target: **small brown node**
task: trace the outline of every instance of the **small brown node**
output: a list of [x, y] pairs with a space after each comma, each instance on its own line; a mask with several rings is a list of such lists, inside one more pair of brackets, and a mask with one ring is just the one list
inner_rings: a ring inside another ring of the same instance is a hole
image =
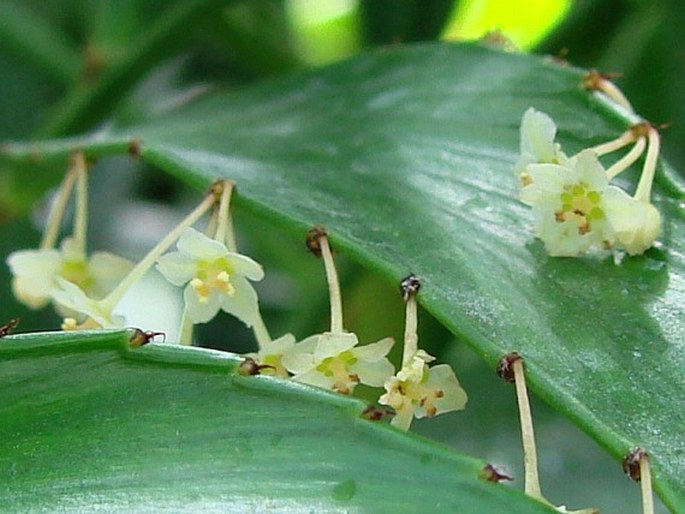
[[142, 149], [143, 142], [139, 139], [135, 138], [130, 140], [128, 144], [127, 150], [129, 155], [136, 158], [140, 157]]
[[307, 231], [306, 241], [306, 245], [309, 251], [317, 257], [321, 257], [321, 246], [320, 239], [323, 237], [327, 237], [327, 232], [325, 228], [321, 226], [316, 226]]
[[235, 183], [231, 181], [224, 179], [219, 179], [212, 183], [209, 188], [208, 193], [214, 196], [217, 202], [219, 201], [224, 191], [224, 187], [230, 187], [235, 188]]
[[509, 481], [513, 481], [513, 477], [512, 477], [503, 471], [498, 467], [491, 464], [486, 464], [484, 468], [481, 471], [479, 478], [487, 481], [496, 483], [504, 480]]
[[361, 414], [361, 418], [373, 421], [380, 421], [386, 419], [392, 418], [395, 414], [394, 410], [388, 407], [384, 407], [375, 405], [368, 405]]
[[625, 456], [622, 462], [622, 469], [631, 479], [637, 482], [641, 481], [640, 461], [649, 457], [645, 450], [639, 447], [635, 447]]
[[421, 287], [421, 282], [419, 278], [414, 274], [410, 274], [410, 275], [402, 279], [400, 283], [400, 291], [404, 300], [406, 301], [412, 296], [416, 295]]
[[132, 330], [133, 332], [129, 339], [129, 345], [134, 348], [136, 348], [147, 344], [151, 341], [153, 341], [155, 337], [160, 335], [163, 337], [163, 341], [165, 341], [166, 336], [164, 332], [144, 331], [138, 328], [133, 328]]
[[630, 131], [632, 132], [633, 136], [636, 140], [642, 137], [648, 137], [649, 133], [653, 126], [648, 122], [641, 122], [630, 127]]
[[20, 320], [19, 318], [14, 318], [5, 323], [4, 325], [0, 326], [0, 338], [9, 335], [14, 329], [18, 324]]
[[591, 69], [582, 79], [581, 84], [585, 89], [594, 90], [598, 90], [602, 89], [602, 82], [616, 78], [623, 76], [619, 73], [602, 73], [595, 69]]
[[504, 380], [511, 383], [515, 382], [515, 377], [513, 368], [513, 364], [517, 361], [522, 360], [522, 357], [516, 352], [511, 352], [502, 358], [499, 362], [497, 368], [497, 375]]
[[239, 365], [237, 369], [238, 373], [244, 376], [255, 376], [261, 374], [263, 369], [277, 369], [273, 366], [269, 365], [261, 365], [254, 359], [250, 357], [246, 357]]

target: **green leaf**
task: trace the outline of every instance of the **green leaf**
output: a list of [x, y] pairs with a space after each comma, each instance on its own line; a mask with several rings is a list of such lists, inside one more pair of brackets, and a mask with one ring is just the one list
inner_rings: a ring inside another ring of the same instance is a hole
[[233, 94], [211, 96], [164, 119], [91, 139], [6, 146], [5, 153], [17, 162], [35, 155], [64, 159], [68, 149], [83, 148], [94, 156], [125, 151], [133, 139], [135, 154], [201, 189], [220, 176], [237, 180], [237, 207], [250, 209], [290, 230], [302, 232], [313, 224], [327, 225], [335, 246], [395, 282], [411, 271], [424, 280], [419, 299], [428, 310], [494, 367], [499, 358], [514, 349], [524, 356], [533, 391], [591, 435], [618, 460], [638, 444], [650, 453], [656, 489], [672, 510], [685, 510], [685, 400], [682, 394], [685, 365], [685, 228], [683, 208], [684, 185], [666, 164], [660, 164], [653, 200], [664, 216], [664, 228], [659, 247], [616, 266], [612, 260], [550, 258], [531, 234], [531, 212], [517, 201], [517, 184], [512, 172], [518, 149], [518, 126], [523, 112], [531, 106], [550, 114], [560, 126], [560, 139], [569, 153], [616, 137], [632, 123], [606, 100], [579, 87], [583, 72], [537, 57], [507, 54], [474, 45], [424, 45], [371, 53], [339, 65], [270, 82]]
[[3, 507], [13, 511], [169, 510], [210, 511], [288, 510], [398, 512], [428, 511], [487, 513], [493, 512], [532, 513], [555, 512], [517, 491], [479, 479], [484, 464], [422, 438], [402, 433], [385, 424], [360, 419], [363, 402], [288, 381], [263, 377], [246, 377], [236, 374], [237, 357], [221, 352], [156, 344], [128, 351], [126, 331], [93, 333], [49, 333], [14, 336], [0, 341], [0, 497]]

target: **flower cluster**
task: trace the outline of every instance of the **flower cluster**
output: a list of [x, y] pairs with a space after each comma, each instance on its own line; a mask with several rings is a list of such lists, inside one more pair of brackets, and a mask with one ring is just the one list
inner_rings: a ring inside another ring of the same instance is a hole
[[[532, 207], [535, 226], [535, 235], [543, 241], [549, 255], [571, 257], [594, 251], [617, 249], [632, 255], [642, 254], [653, 245], [660, 232], [661, 218], [659, 212], [649, 201], [659, 147], [659, 139], [657, 130], [647, 124], [636, 125], [614, 141], [584, 150], [573, 156], [567, 156], [556, 141], [556, 126], [548, 115], [530, 108], [523, 116], [521, 127], [520, 158], [514, 168], [521, 182], [520, 201]], [[610, 184], [611, 180], [635, 162], [647, 145], [646, 140], [649, 146], [641, 178], [633, 197], [621, 188]], [[631, 143], [635, 146], [628, 154], [609, 169], [605, 169], [598, 157], [617, 150]]]
[[[61, 327], [65, 330], [116, 328], [125, 326], [126, 320], [116, 309], [128, 289], [154, 267], [168, 282], [182, 290], [184, 308], [179, 330], [179, 344], [192, 344], [194, 325], [211, 321], [223, 310], [253, 329], [258, 345], [258, 351], [246, 355], [239, 371], [244, 374], [271, 375], [345, 394], [353, 394], [358, 384], [387, 390], [378, 401], [395, 409], [394, 425], [406, 431], [414, 417], [427, 417], [463, 408], [467, 399], [451, 368], [445, 364], [429, 367], [433, 358], [417, 347], [415, 295], [419, 281], [404, 291], [408, 311], [403, 364], [397, 375], [388, 355], [395, 342], [389, 337], [370, 344], [360, 344], [358, 337], [344, 329], [339, 280], [325, 229], [317, 226], [308, 233], [307, 246], [315, 255], [322, 258], [329, 288], [331, 315], [330, 329], [298, 341], [291, 333], [272, 340], [261, 316], [257, 292], [252, 284], [263, 279], [264, 272], [260, 264], [237, 251], [230, 213], [233, 183], [227, 180], [217, 181], [199, 205], [136, 264], [104, 252], [95, 253], [88, 259], [85, 248], [87, 210], [86, 163], [83, 154], [75, 154], [73, 166], [66, 175], [39, 250], [22, 250], [9, 255], [8, 264], [14, 276], [13, 287], [16, 297], [30, 307], [39, 308], [51, 301], [64, 319]], [[76, 183], [76, 207], [73, 236], [64, 238], [59, 249], [54, 248], [69, 195]], [[211, 216], [204, 233], [192, 226], [211, 210]], [[138, 330], [142, 338], [134, 346], [145, 344], [160, 332]]]

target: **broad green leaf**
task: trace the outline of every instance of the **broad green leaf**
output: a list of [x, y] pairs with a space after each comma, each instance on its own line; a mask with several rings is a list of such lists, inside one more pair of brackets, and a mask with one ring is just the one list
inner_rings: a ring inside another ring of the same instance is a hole
[[127, 332], [104, 332], [87, 334], [50, 333], [15, 336], [0, 341], [0, 498], [3, 509], [19, 512], [58, 511], [168, 511], [243, 512], [255, 510], [338, 512], [471, 512], [545, 513], [554, 511], [512, 489], [478, 478], [485, 464], [427, 440], [402, 433], [385, 424], [359, 418], [365, 406], [359, 401], [292, 382], [266, 377], [246, 377], [236, 374], [237, 359], [226, 353], [164, 345], [127, 350]]
[[161, 120], [92, 138], [5, 147], [5, 154], [18, 162], [35, 154], [64, 161], [67, 151], [81, 147], [95, 157], [133, 149], [141, 158], [201, 188], [220, 176], [238, 181], [237, 207], [251, 209], [287, 229], [302, 233], [313, 224], [327, 225], [335, 246], [395, 282], [411, 270], [424, 280], [419, 299], [427, 309], [493, 366], [503, 354], [515, 350], [524, 356], [532, 388], [551, 405], [570, 418], [619, 460], [634, 446], [643, 446], [652, 457], [656, 489], [673, 510], [685, 510], [685, 399], [682, 394], [685, 365], [685, 285], [683, 184], [666, 164], [660, 166], [654, 196], [665, 222], [660, 245], [641, 257], [627, 258], [618, 266], [612, 260], [550, 258], [531, 234], [531, 212], [517, 201], [512, 167], [517, 158], [518, 126], [522, 114], [530, 105], [551, 115], [560, 126], [560, 139], [569, 153], [616, 137], [632, 123], [608, 102], [580, 88], [583, 71], [559, 65], [547, 59], [503, 53], [479, 46], [424, 45], [371, 53], [339, 65], [270, 82], [237, 93], [211, 96]]

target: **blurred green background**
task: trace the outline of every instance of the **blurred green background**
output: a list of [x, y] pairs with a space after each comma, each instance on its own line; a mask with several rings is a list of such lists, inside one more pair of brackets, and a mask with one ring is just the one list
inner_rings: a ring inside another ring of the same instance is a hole
[[[455, 41], [485, 37], [509, 51], [533, 52], [565, 58], [573, 65], [622, 74], [616, 81], [641, 115], [652, 122], [670, 124], [663, 137], [665, 156], [677, 169], [685, 164], [685, 76], [684, 9], [681, 0], [469, 0], [252, 0], [248, 1], [72, 0], [0, 0], [0, 140], [21, 140], [72, 135], [113, 126], [122, 127], [157, 116], [214, 89], [235, 89], [301, 68], [323, 66], [376, 47], [440, 40]], [[90, 249], [109, 249], [132, 258], [139, 257], [197, 202], [199, 194], [166, 175], [125, 156], [99, 161], [91, 174]], [[519, 436], [513, 389], [424, 312], [421, 317], [421, 338], [428, 351], [453, 364], [471, 399], [466, 411], [415, 424], [415, 431], [501, 465], [516, 477], [522, 476]], [[267, 278], [259, 287], [266, 320], [274, 335], [292, 331], [299, 338], [321, 330], [327, 324], [328, 308], [323, 269], [306, 251], [302, 239], [282, 232], [250, 214], [239, 212], [235, 214], [240, 248], [266, 266]], [[620, 466], [564, 418], [533, 399], [543, 485], [550, 500], [577, 508], [596, 504], [605, 512], [639, 512], [639, 490], [620, 472]], [[347, 324], [365, 342], [390, 335], [401, 340], [404, 309], [395, 284], [385, 283], [341, 255], [339, 259]], [[12, 250], [35, 247], [45, 215], [45, 191], [59, 182], [63, 170], [30, 176], [12, 172], [0, 161], [0, 255], [4, 259]], [[226, 315], [197, 329], [197, 343], [241, 352], [254, 349], [251, 333]], [[21, 317], [20, 331], [55, 329], [59, 321], [50, 310], [32, 312], [17, 304], [10, 294], [8, 269], [0, 267], [0, 320]], [[151, 276], [130, 302], [154, 303], [159, 307], [144, 328], [156, 330], [177, 316], [179, 302]]]

